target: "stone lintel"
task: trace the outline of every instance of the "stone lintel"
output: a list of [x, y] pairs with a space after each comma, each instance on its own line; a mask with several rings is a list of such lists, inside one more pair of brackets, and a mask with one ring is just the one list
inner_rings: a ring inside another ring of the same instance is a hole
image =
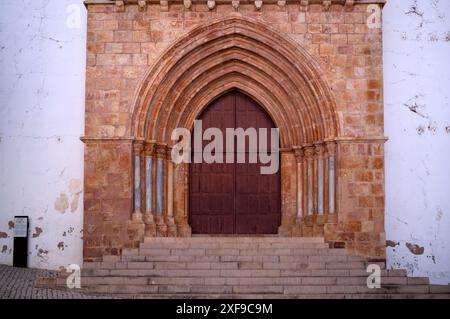
[[[103, 4], [117, 5], [117, 3], [124, 4], [132, 4], [136, 5], [140, 3], [140, 7], [143, 8], [143, 0], [122, 0], [118, 1], [114, 0], [85, 0], [84, 2], [85, 6]], [[350, 6], [349, 0], [309, 0], [307, 4], [324, 4], [327, 8], [332, 4], [337, 4]], [[382, 7], [386, 4], [387, 0], [355, 0], [351, 2], [351, 6], [355, 5], [368, 4], [378, 4], [382, 6]], [[215, 0], [216, 5], [221, 4], [232, 4], [232, 0]], [[161, 0], [145, 0], [146, 5], [153, 4], [160, 4]], [[263, 0], [263, 4], [279, 4], [279, 0]], [[182, 0], [169, 0], [168, 4], [182, 4], [185, 2]], [[253, 0], [240, 0], [240, 4], [253, 4], [256, 2]], [[191, 3], [204, 4], [206, 5], [206, 0], [191, 0]], [[300, 3], [300, 0], [284, 0], [288, 4], [294, 4]]]

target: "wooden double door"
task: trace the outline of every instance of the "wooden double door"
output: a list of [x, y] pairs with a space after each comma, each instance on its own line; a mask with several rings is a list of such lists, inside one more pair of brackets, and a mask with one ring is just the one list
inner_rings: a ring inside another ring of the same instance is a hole
[[[189, 219], [193, 234], [275, 234], [280, 224], [281, 218], [280, 168], [273, 174], [261, 174], [260, 167], [269, 165], [261, 163], [260, 158], [256, 153], [257, 163], [250, 163], [250, 157], [255, 150], [249, 148], [248, 138], [246, 138], [245, 149], [240, 150], [245, 155], [245, 163], [237, 163], [238, 150], [236, 150], [237, 142], [235, 137], [235, 150], [233, 154], [234, 163], [227, 163], [224, 155], [222, 163], [206, 163], [204, 160], [200, 163], [191, 162], [189, 180]], [[267, 128], [267, 144], [270, 148], [270, 129], [275, 127], [274, 123], [262, 107], [251, 98], [237, 91], [232, 91], [223, 95], [214, 101], [203, 111], [198, 120], [202, 120], [202, 126], [203, 132], [209, 128], [219, 128], [223, 133], [223, 144], [225, 150], [226, 140], [226, 128], [255, 128], [257, 131], [262, 128]], [[192, 147], [192, 160], [195, 155], [194, 147]], [[203, 141], [204, 146], [212, 141]]]

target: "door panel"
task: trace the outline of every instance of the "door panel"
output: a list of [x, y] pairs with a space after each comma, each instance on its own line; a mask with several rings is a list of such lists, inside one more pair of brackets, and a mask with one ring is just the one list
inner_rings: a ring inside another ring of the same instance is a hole
[[[190, 211], [189, 218], [193, 233], [212, 234], [273, 234], [277, 232], [281, 217], [280, 180], [280, 173], [265, 175], [260, 174], [260, 168], [263, 164], [259, 162], [258, 154], [252, 154], [247, 137], [245, 145], [245, 149], [241, 150], [245, 157], [245, 163], [237, 163], [237, 153], [234, 154], [235, 163], [190, 163]], [[275, 127], [272, 121], [265, 111], [254, 101], [244, 94], [233, 91], [222, 96], [210, 104], [199, 118], [202, 122], [203, 132], [207, 129], [212, 127], [219, 128], [223, 133], [223, 145], [226, 145], [225, 136], [226, 128], [266, 128], [268, 145], [270, 148], [270, 129]], [[256, 155], [257, 163], [249, 163], [250, 155]], [[203, 147], [211, 141], [202, 141]], [[238, 143], [235, 138], [235, 148]]]

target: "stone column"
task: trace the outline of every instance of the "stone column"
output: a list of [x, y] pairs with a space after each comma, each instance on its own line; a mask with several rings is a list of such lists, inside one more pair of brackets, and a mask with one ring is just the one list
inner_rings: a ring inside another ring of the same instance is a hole
[[294, 147], [294, 153], [296, 158], [297, 166], [296, 174], [297, 180], [297, 223], [300, 224], [303, 218], [304, 213], [303, 198], [303, 191], [304, 193], [303, 184], [303, 168], [304, 152], [302, 148], [300, 147]]
[[335, 182], [335, 163], [336, 149], [336, 145], [335, 141], [327, 141], [326, 144], [327, 164], [328, 170], [327, 175], [328, 173], [328, 192], [327, 190], [328, 196], [328, 206], [327, 208], [328, 214], [335, 214], [335, 193], [336, 195], [335, 187], [336, 183]]
[[297, 209], [296, 174], [291, 173], [296, 171], [296, 161], [294, 153], [291, 149], [280, 149], [281, 157], [281, 215], [281, 224], [278, 230], [278, 234], [281, 236], [290, 236], [296, 223]]
[[166, 212], [165, 221], [167, 226], [168, 236], [173, 237], [177, 237], [177, 227], [175, 223], [173, 212], [174, 202], [174, 198], [173, 194], [174, 190], [174, 164], [171, 157], [171, 147], [166, 147], [166, 162], [165, 160], [166, 167], [166, 180], [167, 178], [166, 185], [167, 185], [166, 190]]
[[133, 145], [133, 151], [134, 173], [134, 209], [132, 215], [132, 221], [142, 221], [143, 219], [141, 208], [141, 154], [143, 150], [143, 141], [135, 141]]
[[314, 206], [313, 201], [314, 201], [313, 188], [314, 187], [313, 182], [313, 171], [314, 151], [314, 147], [311, 145], [306, 145], [304, 146], [305, 154], [306, 174], [307, 178], [306, 181], [307, 187], [306, 192], [307, 196], [307, 210], [306, 215], [310, 216], [313, 215]]
[[145, 225], [143, 220], [142, 207], [142, 183], [141, 185], [142, 177], [142, 162], [143, 140], [135, 140], [133, 143], [132, 155], [132, 159], [133, 183], [133, 212], [131, 216], [131, 220], [127, 221], [127, 231], [133, 239], [133, 245], [135, 245], [143, 239], [145, 232]]
[[155, 215], [156, 219], [156, 223], [157, 235], [161, 237], [167, 237], [167, 226], [165, 222], [164, 213], [164, 197], [165, 193], [164, 180], [164, 164], [166, 156], [166, 144], [156, 144], [154, 162], [156, 179], [155, 187], [156, 199], [155, 197], [156, 207], [156, 213]]
[[144, 154], [145, 152], [145, 203], [146, 213], [144, 214], [145, 232], [145, 237], [156, 237], [156, 229], [155, 220], [154, 216], [155, 212], [153, 204], [153, 158], [155, 147], [155, 143], [151, 142], [145, 145]]
[[315, 149], [317, 168], [317, 173], [316, 171], [317, 179], [317, 211], [316, 211], [318, 215], [323, 215], [324, 213], [324, 157], [324, 145], [322, 144], [317, 144], [315, 145]]
[[188, 220], [189, 202], [188, 204], [189, 196], [188, 182], [189, 178], [189, 163], [181, 163], [177, 165], [173, 164], [174, 179], [173, 194], [174, 199], [173, 204], [173, 211], [176, 227], [177, 225], [177, 236], [182, 237], [187, 237], [191, 236], [191, 228], [189, 225]]

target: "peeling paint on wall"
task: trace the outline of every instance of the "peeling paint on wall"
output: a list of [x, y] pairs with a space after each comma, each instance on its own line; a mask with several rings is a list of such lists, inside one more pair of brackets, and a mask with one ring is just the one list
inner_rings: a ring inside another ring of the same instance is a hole
[[[84, 135], [85, 65], [86, 26], [85, 19], [86, 12], [82, 0], [68, 0], [50, 1], [46, 0], [26, 1], [0, 0], [0, 26], [1, 59], [0, 96], [2, 115], [0, 119], [0, 193], [0, 231], [4, 232], [0, 239], [0, 250], [6, 245], [6, 252], [0, 254], [0, 264], [12, 264], [13, 226], [14, 216], [21, 215], [29, 216], [30, 228], [30, 246], [29, 267], [56, 269], [71, 263], [82, 264], [82, 239], [78, 232], [83, 226], [82, 186], [83, 182], [83, 144], [78, 138]], [[79, 5], [81, 17], [80, 28], [69, 28], [66, 23], [68, 15], [66, 10], [69, 5]], [[73, 227], [77, 233], [65, 238], [60, 234], [69, 227]], [[58, 243], [64, 239], [65, 250], [58, 249]], [[36, 231], [36, 227], [40, 228], [43, 232]]]
[[57, 199], [56, 200], [54, 206], [55, 210], [61, 213], [65, 213], [66, 211], [69, 207], [69, 201], [67, 196], [65, 193], [61, 193]]
[[32, 235], [33, 238], [39, 237], [42, 232], [42, 229], [39, 227], [35, 227], [35, 231]]
[[386, 247], [395, 247], [399, 245], [399, 243], [397, 242], [395, 242], [391, 240], [387, 240], [386, 243]]
[[424, 247], [422, 247], [418, 245], [410, 243], [406, 243], [406, 247], [408, 248], [410, 252], [416, 255], [422, 255], [424, 252]]
[[59, 250], [64, 250], [65, 246], [66, 247], [63, 241], [59, 242], [57, 246]]
[[385, 134], [390, 138], [386, 145], [386, 213], [385, 217], [386, 235], [390, 240], [401, 245], [387, 248], [387, 267], [392, 268], [407, 268], [409, 276], [428, 276], [432, 283], [446, 284], [450, 282], [450, 232], [450, 215], [445, 213], [450, 210], [450, 197], [448, 193], [450, 186], [450, 171], [447, 166], [450, 161], [450, 122], [450, 92], [447, 87], [450, 80], [450, 49], [448, 38], [450, 31], [450, 22], [448, 14], [448, 0], [400, 0], [388, 1], [383, 11], [383, 44], [385, 123]]

